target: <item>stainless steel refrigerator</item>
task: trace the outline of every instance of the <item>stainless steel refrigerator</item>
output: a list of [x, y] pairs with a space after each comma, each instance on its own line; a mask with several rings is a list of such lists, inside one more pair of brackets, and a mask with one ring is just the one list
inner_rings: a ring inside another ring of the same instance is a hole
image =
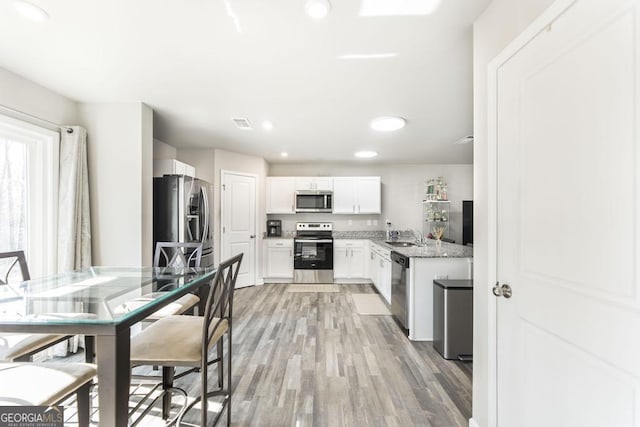
[[212, 186], [205, 181], [181, 175], [166, 175], [154, 178], [154, 208], [153, 212], [154, 250], [157, 241], [180, 242], [203, 242], [203, 248], [201, 266], [212, 266], [214, 262], [213, 251], [213, 233], [211, 225], [212, 199]]

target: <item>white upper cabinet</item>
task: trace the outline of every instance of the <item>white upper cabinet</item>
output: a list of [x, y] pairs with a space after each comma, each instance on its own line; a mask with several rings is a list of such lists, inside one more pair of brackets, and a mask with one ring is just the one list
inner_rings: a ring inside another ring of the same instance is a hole
[[295, 177], [295, 191], [331, 191], [333, 188], [333, 178], [329, 177]]
[[192, 166], [174, 159], [155, 159], [153, 162], [153, 177], [161, 177], [165, 175], [183, 175], [191, 177], [195, 177], [195, 167]]
[[280, 214], [291, 214], [295, 213], [295, 189], [294, 191], [295, 178], [291, 177], [267, 177], [266, 182], [266, 213], [271, 214], [279, 213]]
[[333, 201], [334, 205], [333, 210], [334, 214], [381, 214], [381, 186], [380, 177], [337, 177], [333, 179]]

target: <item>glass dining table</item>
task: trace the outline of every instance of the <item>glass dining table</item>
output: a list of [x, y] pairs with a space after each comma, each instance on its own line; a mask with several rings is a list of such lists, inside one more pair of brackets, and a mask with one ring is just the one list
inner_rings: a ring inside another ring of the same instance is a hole
[[[0, 333], [46, 333], [70, 335], [84, 335], [87, 342], [95, 342], [95, 361], [97, 365], [99, 389], [98, 393], [100, 426], [126, 426], [128, 422], [129, 387], [131, 378], [130, 359], [130, 340], [132, 327], [156, 311], [166, 306], [187, 293], [202, 291], [215, 275], [215, 268], [145, 268], [92, 267], [82, 270], [74, 271], [3, 287], [0, 297]], [[137, 298], [144, 302], [133, 304], [129, 310], [121, 310], [124, 304]], [[138, 298], [155, 292], [154, 298]]]

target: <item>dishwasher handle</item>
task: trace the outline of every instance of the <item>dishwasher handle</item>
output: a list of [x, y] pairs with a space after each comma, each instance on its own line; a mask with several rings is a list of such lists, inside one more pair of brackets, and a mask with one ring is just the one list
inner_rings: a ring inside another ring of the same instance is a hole
[[404, 268], [409, 268], [409, 257], [393, 251], [390, 256], [392, 261], [400, 265]]

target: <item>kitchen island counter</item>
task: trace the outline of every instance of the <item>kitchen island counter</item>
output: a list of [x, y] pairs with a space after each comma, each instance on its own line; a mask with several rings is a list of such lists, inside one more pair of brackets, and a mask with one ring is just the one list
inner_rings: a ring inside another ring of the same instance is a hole
[[449, 243], [445, 242], [441, 242], [440, 246], [436, 245], [436, 240], [428, 239], [425, 246], [412, 246], [404, 247], [391, 245], [382, 240], [375, 240], [372, 242], [411, 258], [473, 258], [473, 251], [472, 247]]

